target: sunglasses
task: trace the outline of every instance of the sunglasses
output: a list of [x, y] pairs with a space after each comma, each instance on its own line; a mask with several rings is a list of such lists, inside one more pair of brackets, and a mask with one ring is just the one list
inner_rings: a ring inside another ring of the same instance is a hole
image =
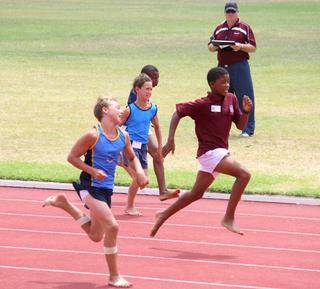
[[228, 14], [233, 14], [237, 12], [233, 10], [229, 10], [225, 12]]

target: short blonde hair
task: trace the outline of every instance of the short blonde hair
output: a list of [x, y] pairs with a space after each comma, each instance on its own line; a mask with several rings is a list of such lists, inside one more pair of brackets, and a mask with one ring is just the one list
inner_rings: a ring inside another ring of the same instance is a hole
[[111, 97], [102, 96], [98, 97], [98, 98], [94, 107], [94, 116], [98, 119], [96, 120], [101, 121], [102, 117], [102, 111], [104, 107], [107, 108], [110, 106], [111, 101], [116, 101], [116, 99]]

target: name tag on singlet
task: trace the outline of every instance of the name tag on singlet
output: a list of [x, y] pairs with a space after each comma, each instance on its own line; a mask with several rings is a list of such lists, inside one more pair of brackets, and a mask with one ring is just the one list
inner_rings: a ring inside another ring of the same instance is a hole
[[217, 105], [211, 105], [211, 112], [221, 112], [221, 106]]
[[132, 141], [132, 147], [137, 149], [141, 149], [142, 145], [142, 143], [138, 141]]

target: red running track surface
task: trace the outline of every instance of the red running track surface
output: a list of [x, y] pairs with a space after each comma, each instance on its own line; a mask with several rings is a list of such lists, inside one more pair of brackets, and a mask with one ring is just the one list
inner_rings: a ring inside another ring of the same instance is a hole
[[[181, 211], [168, 220], [158, 233], [156, 238], [148, 238], [149, 232], [153, 224], [154, 214], [157, 210], [166, 208], [171, 201], [164, 203], [152, 196], [137, 196], [137, 205], [144, 215], [139, 217], [124, 216], [123, 210], [127, 195], [114, 194], [112, 209], [120, 225], [118, 241], [120, 272], [130, 281], [134, 283], [134, 288], [145, 289], [170, 289], [181, 288], [185, 289], [230, 288], [279, 288], [320, 289], [320, 227], [319, 206], [310, 206], [246, 202], [241, 202], [238, 207], [237, 222], [243, 230], [244, 236], [234, 234], [219, 226], [228, 202], [220, 200], [200, 200]], [[20, 188], [0, 188], [0, 265], [1, 289], [94, 289], [107, 288], [108, 273], [102, 252], [102, 244], [90, 241], [76, 223], [61, 210], [51, 207], [42, 208], [42, 202], [48, 195], [61, 193], [61, 191]], [[82, 207], [74, 192], [66, 191], [68, 198], [78, 206]]]

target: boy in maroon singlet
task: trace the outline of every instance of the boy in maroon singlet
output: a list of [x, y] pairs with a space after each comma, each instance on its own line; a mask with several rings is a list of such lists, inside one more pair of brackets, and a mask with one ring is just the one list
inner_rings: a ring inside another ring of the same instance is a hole
[[248, 96], [244, 96], [242, 102], [243, 111], [241, 112], [235, 95], [228, 92], [229, 88], [229, 75], [227, 70], [220, 67], [210, 69], [207, 75], [207, 80], [211, 90], [206, 97], [200, 98], [193, 101], [177, 104], [176, 109], [171, 120], [167, 143], [163, 148], [163, 155], [165, 157], [170, 152], [174, 153], [175, 147], [174, 138], [176, 129], [181, 118], [188, 116], [192, 118], [195, 122], [195, 129], [198, 140], [198, 145], [197, 158], [200, 164], [199, 169], [195, 183], [191, 191], [184, 194], [165, 210], [157, 212], [156, 216], [156, 220], [150, 234], [151, 237], [155, 236], [158, 230], [165, 221], [171, 216], [191, 203], [201, 198], [205, 192], [215, 179], [219, 173], [227, 174], [236, 178], [234, 183], [226, 212], [221, 222], [222, 226], [235, 233], [243, 234], [236, 225], [234, 218], [237, 205], [241, 198], [241, 196], [249, 181], [251, 176], [248, 170], [239, 163], [232, 159], [228, 150], [228, 140], [232, 122], [234, 122], [237, 128], [241, 130], [247, 125], [248, 117], [252, 107], [252, 103]]

